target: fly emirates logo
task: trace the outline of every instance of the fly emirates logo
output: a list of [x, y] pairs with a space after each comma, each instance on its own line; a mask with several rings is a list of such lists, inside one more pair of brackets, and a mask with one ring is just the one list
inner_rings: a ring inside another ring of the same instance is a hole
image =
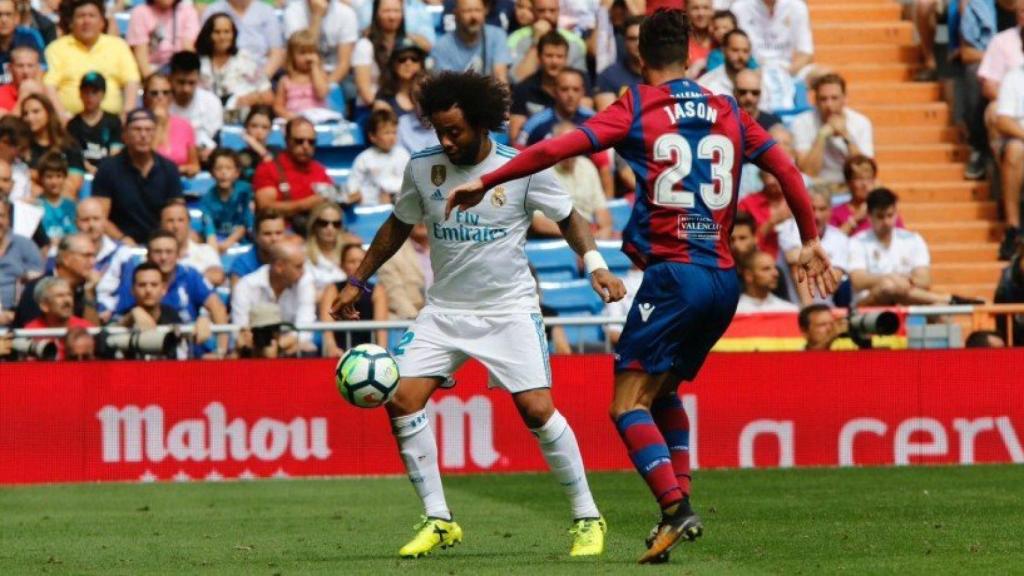
[[160, 406], [150, 405], [143, 408], [133, 405], [120, 408], [110, 405], [104, 406], [96, 415], [101, 424], [102, 461], [107, 463], [130, 462], [161, 462], [168, 458], [178, 461], [245, 461], [252, 458], [264, 461], [273, 461], [288, 454], [293, 459], [303, 461], [310, 459], [325, 460], [332, 454], [328, 444], [327, 418], [296, 417], [287, 422], [269, 418], [260, 418], [251, 423], [241, 418], [228, 419], [225, 407], [220, 402], [212, 402], [205, 407], [202, 418], [180, 420], [167, 428], [164, 411]]

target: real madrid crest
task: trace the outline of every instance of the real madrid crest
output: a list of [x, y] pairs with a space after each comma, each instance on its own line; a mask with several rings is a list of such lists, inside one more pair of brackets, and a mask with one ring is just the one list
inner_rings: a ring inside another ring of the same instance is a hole
[[439, 186], [445, 182], [446, 178], [446, 166], [442, 165], [433, 165], [431, 169], [431, 181], [435, 186]]
[[491, 197], [491, 202], [494, 207], [499, 208], [505, 205], [506, 201], [506, 195], [505, 191], [503, 187], [499, 186], [493, 190]]

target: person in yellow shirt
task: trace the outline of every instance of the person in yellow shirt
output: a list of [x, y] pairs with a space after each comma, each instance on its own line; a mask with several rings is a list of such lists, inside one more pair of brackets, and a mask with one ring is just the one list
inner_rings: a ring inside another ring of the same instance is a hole
[[65, 109], [73, 115], [83, 110], [79, 94], [80, 79], [88, 72], [96, 71], [106, 79], [107, 89], [101, 108], [110, 113], [119, 114], [135, 106], [140, 79], [138, 68], [131, 50], [123, 39], [104, 33], [106, 25], [102, 0], [66, 0], [61, 4], [60, 26], [64, 34], [48, 46], [45, 53], [49, 68], [44, 78], [45, 83], [56, 88]]

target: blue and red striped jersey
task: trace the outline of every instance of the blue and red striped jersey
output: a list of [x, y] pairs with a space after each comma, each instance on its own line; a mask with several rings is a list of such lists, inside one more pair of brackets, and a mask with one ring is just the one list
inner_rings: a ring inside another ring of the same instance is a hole
[[659, 86], [639, 85], [631, 88], [613, 104], [583, 124], [582, 128], [595, 150], [614, 147], [636, 174], [636, 200], [632, 214], [623, 234], [623, 250], [641, 268], [658, 261], [684, 262], [719, 268], [732, 268], [734, 263], [728, 243], [735, 214], [742, 162], [754, 160], [774, 144], [770, 135], [742, 110], [731, 96], [714, 94], [690, 80], [675, 80]]

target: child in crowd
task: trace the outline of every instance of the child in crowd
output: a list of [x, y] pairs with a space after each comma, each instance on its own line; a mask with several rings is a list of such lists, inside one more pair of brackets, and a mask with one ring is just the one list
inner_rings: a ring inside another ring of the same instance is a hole
[[289, 120], [294, 117], [318, 109], [325, 110], [327, 106], [326, 99], [329, 89], [327, 77], [321, 62], [316, 38], [310, 30], [301, 30], [294, 33], [287, 42], [286, 74], [278, 83], [275, 96], [274, 111], [282, 120]]
[[273, 160], [275, 152], [267, 143], [272, 130], [274, 115], [273, 108], [267, 105], [254, 105], [250, 110], [245, 120], [243, 138], [247, 147], [238, 153], [238, 158], [241, 172], [239, 177], [246, 182], [250, 182], [257, 166], [264, 161]]
[[362, 205], [390, 204], [394, 195], [398, 193], [401, 186], [404, 171], [410, 155], [404, 148], [396, 145], [398, 118], [391, 109], [378, 108], [372, 112], [367, 123], [367, 138], [372, 145], [355, 158], [348, 181], [350, 195], [360, 191], [363, 198]]
[[250, 207], [252, 200], [252, 190], [250, 184], [239, 180], [240, 166], [238, 155], [233, 150], [218, 148], [211, 153], [210, 160], [211, 172], [216, 184], [202, 197], [200, 204], [208, 236], [207, 242], [223, 253], [244, 239], [248, 228], [252, 226], [252, 212]]
[[117, 153], [122, 148], [122, 126], [118, 116], [100, 109], [100, 105], [105, 96], [106, 88], [105, 78], [96, 71], [85, 73], [80, 83], [79, 93], [84, 109], [67, 123], [67, 131], [77, 142], [82, 149], [86, 170], [93, 174], [102, 160]]
[[[738, 28], [737, 20], [734, 14], [728, 10], [717, 10], [713, 16], [711, 27], [714, 47], [708, 55], [706, 67], [706, 73], [724, 64], [724, 54], [721, 47], [725, 37], [730, 32]], [[748, 68], [755, 69], [758, 67], [757, 63], [752, 54], [748, 61]]]
[[76, 206], [74, 201], [63, 195], [65, 181], [68, 175], [68, 162], [60, 151], [51, 151], [44, 154], [40, 159], [36, 168], [41, 183], [42, 191], [41, 203], [44, 210], [41, 226], [50, 239], [52, 245], [56, 245], [62, 237], [76, 233]]

